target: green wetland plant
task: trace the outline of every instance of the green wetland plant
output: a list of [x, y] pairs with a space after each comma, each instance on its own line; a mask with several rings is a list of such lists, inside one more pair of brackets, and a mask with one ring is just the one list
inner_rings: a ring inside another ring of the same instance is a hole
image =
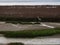
[[31, 38], [44, 36], [49, 36], [57, 34], [60, 34], [60, 28], [52, 28], [54, 29], [48, 28], [50, 29], [39, 29], [31, 30], [27, 30], [15, 31], [0, 31], [0, 34], [3, 34], [5, 37], [10, 38]]

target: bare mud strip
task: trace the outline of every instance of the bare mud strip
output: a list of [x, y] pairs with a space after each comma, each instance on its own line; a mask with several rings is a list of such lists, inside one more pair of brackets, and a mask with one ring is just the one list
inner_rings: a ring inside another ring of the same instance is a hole
[[42, 29], [51, 28], [60, 27], [60, 23], [53, 23], [45, 22], [41, 22], [41, 24], [34, 24], [26, 25], [18, 24], [14, 24], [8, 23], [0, 22], [0, 31], [14, 31], [21, 30], [25, 30], [32, 29], [30, 30], [35, 29]]

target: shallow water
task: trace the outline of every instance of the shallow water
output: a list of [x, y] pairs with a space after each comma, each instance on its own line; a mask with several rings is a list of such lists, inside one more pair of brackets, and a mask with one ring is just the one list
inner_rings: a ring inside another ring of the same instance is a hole
[[21, 42], [27, 45], [30, 44], [28, 45], [33, 45], [31, 44], [35, 45], [48, 44], [60, 44], [60, 38], [30, 38], [32, 39], [24, 38], [26, 39], [22, 38], [10, 38], [0, 37], [0, 44], [3, 43], [1, 44], [5, 44], [13, 42]]
[[25, 44], [60, 44], [60, 38], [50, 38], [38, 39], [34, 38], [36, 39], [8, 39], [10, 43], [11, 42], [21, 42]]

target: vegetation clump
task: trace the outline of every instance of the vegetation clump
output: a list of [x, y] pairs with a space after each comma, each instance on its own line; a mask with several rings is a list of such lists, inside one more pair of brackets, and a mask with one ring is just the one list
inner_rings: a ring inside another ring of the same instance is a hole
[[27, 30], [15, 31], [0, 31], [1, 34], [4, 34], [5, 37], [12, 38], [31, 38], [43, 36], [50, 36], [56, 34], [60, 34], [60, 28], [55, 28], [51, 29], [43, 29], [31, 30]]
[[14, 23], [27, 22], [60, 22], [60, 17], [53, 17], [55, 18], [51, 17], [15, 17], [11, 16], [13, 17], [8, 17], [0, 16], [0, 21], [4, 21], [8, 23], [11, 22], [9, 23]]

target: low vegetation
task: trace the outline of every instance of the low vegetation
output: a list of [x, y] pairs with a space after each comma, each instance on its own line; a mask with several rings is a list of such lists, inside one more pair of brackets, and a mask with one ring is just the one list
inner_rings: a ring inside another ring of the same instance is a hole
[[36, 23], [35, 24], [39, 24], [40, 21], [36, 18], [32, 17], [34, 18], [29, 17], [31, 18], [23, 17], [0, 17], [0, 21], [3, 21], [7, 23], [18, 24], [33, 24], [32, 22]]
[[56, 34], [60, 34], [60, 28], [56, 28], [52, 29], [43, 29], [31, 30], [27, 30], [15, 31], [0, 31], [1, 34], [4, 34], [5, 37], [12, 38], [31, 38], [43, 36], [48, 36]]
[[23, 22], [34, 22], [38, 21], [38, 19], [33, 17], [28, 17], [30, 18], [26, 17], [0, 17], [0, 21], [12, 21]]
[[[40, 22], [60, 22], [60, 18], [56, 17], [53, 18], [49, 17], [12, 17], [14, 16], [10, 17], [6, 17], [2, 16], [1, 18], [0, 16], [0, 21], [6, 21], [4, 22], [9, 23], [18, 24], [16, 23], [23, 24], [32, 24], [29, 22], [37, 22], [37, 24]], [[26, 23], [21, 23], [24, 22]]]

